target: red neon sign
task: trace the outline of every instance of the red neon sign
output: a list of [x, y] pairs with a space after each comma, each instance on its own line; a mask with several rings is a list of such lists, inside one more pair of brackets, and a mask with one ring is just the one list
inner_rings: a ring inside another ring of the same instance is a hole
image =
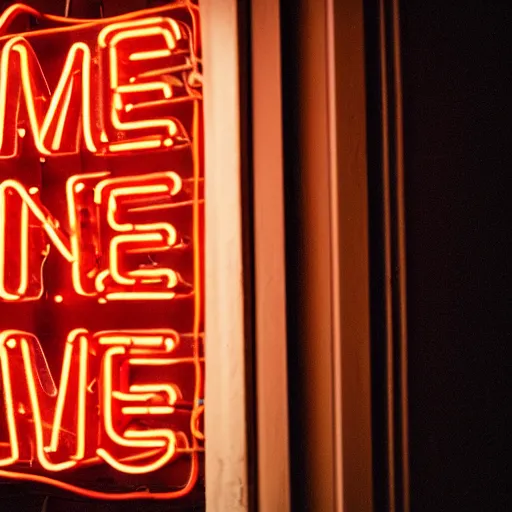
[[[24, 5], [11, 6], [0, 15], [0, 479], [31, 480], [95, 498], [122, 499], [144, 498], [161, 499], [181, 498], [197, 488], [203, 465], [203, 246], [202, 89], [198, 7], [192, 1], [180, 0], [167, 6], [104, 20], [76, 20], [42, 15]], [[38, 30], [27, 30], [30, 16], [39, 18]]]

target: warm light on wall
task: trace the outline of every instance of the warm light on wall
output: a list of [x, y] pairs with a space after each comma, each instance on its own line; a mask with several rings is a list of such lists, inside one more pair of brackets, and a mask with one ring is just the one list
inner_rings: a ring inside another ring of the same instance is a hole
[[[78, 20], [42, 15], [25, 5], [13, 5], [0, 14], [0, 479], [32, 480], [95, 498], [122, 499], [146, 498], [166, 499], [183, 497], [196, 488], [202, 469], [204, 400], [203, 395], [203, 179], [201, 55], [198, 6], [192, 1], [180, 0], [163, 7], [110, 19]], [[30, 15], [39, 18], [38, 30], [24, 32], [18, 28]], [[108, 489], [95, 482], [102, 478], [111, 481]]]

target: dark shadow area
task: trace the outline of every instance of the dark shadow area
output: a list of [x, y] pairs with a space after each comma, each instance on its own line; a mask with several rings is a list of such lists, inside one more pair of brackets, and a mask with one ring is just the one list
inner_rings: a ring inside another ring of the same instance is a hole
[[510, 341], [512, 332], [510, 262], [511, 247], [510, 212], [510, 177], [512, 166], [512, 117], [511, 78], [512, 48], [509, 42], [512, 23], [512, 6], [509, 2], [403, 1], [401, 11], [406, 190], [406, 212], [409, 348], [409, 383], [411, 502], [413, 511], [511, 511], [509, 459], [504, 454], [508, 432], [504, 415], [510, 392], [505, 378], [510, 374]]

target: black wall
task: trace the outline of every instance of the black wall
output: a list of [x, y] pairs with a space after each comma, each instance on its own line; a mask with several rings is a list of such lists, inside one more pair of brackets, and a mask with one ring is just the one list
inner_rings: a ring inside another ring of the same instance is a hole
[[512, 157], [512, 3], [504, 1], [473, 2], [433, 0], [401, 0], [401, 28], [404, 125], [409, 347], [409, 392], [411, 503], [413, 511], [512, 511], [512, 501], [505, 485], [510, 476], [509, 462], [504, 452], [508, 434], [504, 415], [509, 396], [506, 378], [510, 372], [510, 345], [512, 337], [512, 292], [510, 279], [512, 234], [510, 216]]

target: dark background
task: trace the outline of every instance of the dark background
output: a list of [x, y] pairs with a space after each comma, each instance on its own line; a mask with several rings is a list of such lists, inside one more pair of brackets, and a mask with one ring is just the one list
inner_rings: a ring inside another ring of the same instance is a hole
[[[512, 510], [510, 491], [510, 465], [507, 453], [510, 352], [512, 322], [510, 201], [512, 161], [512, 50], [509, 42], [512, 19], [512, 3], [500, 1], [481, 2], [401, 0], [399, 14], [404, 150], [404, 181], [407, 299], [407, 379], [409, 435], [410, 503], [412, 512], [454, 511], [468, 512]], [[365, 0], [368, 118], [368, 154], [370, 214], [372, 323], [372, 393], [375, 511], [389, 510], [386, 423], [386, 395], [385, 324], [383, 302], [382, 161], [381, 117], [382, 99], [379, 78], [379, 2]], [[391, 24], [391, 2], [384, 2], [387, 26]], [[398, 463], [396, 493], [400, 495], [400, 468]], [[388, 76], [394, 73], [388, 57]], [[400, 498], [396, 510], [404, 510]]]
[[510, 396], [506, 378], [510, 373], [510, 346], [512, 330], [511, 241], [510, 207], [512, 160], [512, 48], [509, 41], [512, 24], [512, 3], [498, 0], [483, 2], [402, 0], [401, 19], [404, 123], [409, 349], [409, 394], [411, 501], [412, 511], [512, 511], [510, 492], [510, 464], [505, 452], [508, 431], [505, 416]]

